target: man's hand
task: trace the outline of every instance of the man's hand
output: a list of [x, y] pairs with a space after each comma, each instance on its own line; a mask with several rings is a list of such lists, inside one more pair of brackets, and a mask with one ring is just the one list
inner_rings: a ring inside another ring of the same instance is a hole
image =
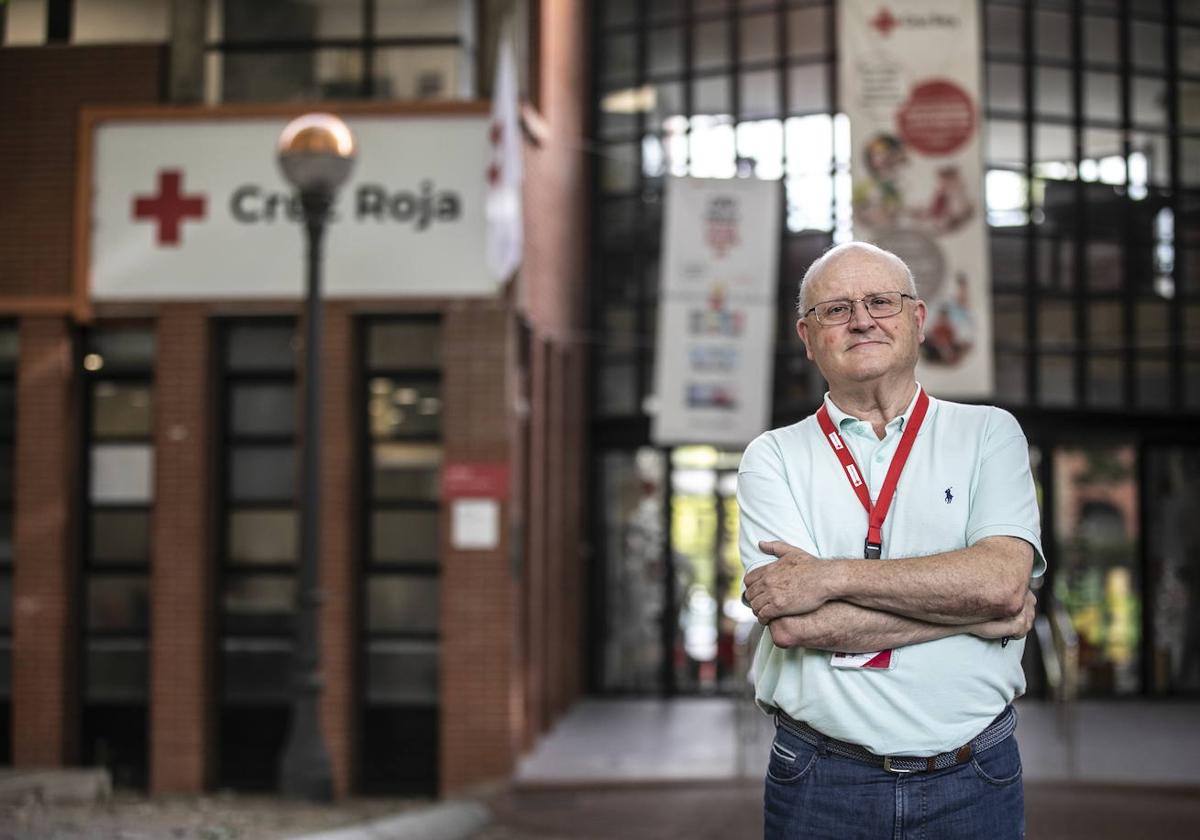
[[760, 623], [765, 625], [780, 616], [805, 614], [816, 610], [830, 599], [825, 571], [828, 567], [825, 562], [796, 547], [782, 541], [765, 541], [758, 544], [759, 551], [778, 557], [777, 561], [754, 569], [745, 576], [746, 599]]
[[1037, 597], [1030, 591], [1026, 593], [1024, 605], [1020, 613], [1010, 618], [982, 622], [974, 625], [969, 629], [972, 634], [986, 639], [1023, 638], [1031, 630], [1034, 620]]

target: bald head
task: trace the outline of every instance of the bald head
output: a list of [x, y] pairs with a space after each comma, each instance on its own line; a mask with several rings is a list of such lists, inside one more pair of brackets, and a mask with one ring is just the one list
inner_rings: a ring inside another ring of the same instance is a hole
[[798, 316], [803, 317], [805, 312], [813, 305], [810, 301], [811, 291], [815, 282], [827, 271], [835, 267], [839, 262], [849, 259], [881, 259], [889, 263], [894, 267], [897, 277], [904, 286], [906, 292], [915, 298], [917, 294], [915, 282], [911, 271], [903, 261], [893, 253], [866, 242], [853, 241], [832, 247], [811, 264], [801, 281], [798, 297]]

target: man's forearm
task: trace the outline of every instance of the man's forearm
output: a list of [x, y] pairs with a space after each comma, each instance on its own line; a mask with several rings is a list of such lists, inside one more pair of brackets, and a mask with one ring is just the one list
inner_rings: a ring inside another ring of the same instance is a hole
[[923, 557], [882, 560], [833, 560], [827, 576], [829, 598], [937, 624], [967, 624], [1014, 616], [1021, 611], [1033, 562], [1032, 548], [1021, 539], [1004, 537], [986, 539], [969, 548]]
[[906, 646], [968, 632], [967, 626], [931, 623], [842, 601], [831, 601], [813, 611], [800, 615], [783, 616], [770, 622], [768, 629], [776, 646], [786, 648], [800, 647], [849, 653], [867, 652]]

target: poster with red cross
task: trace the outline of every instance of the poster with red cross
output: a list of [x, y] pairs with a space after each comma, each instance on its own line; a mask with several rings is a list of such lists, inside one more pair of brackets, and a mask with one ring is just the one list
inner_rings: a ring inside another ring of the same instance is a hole
[[[85, 273], [92, 301], [297, 298], [305, 293], [305, 240], [298, 198], [280, 174], [275, 157], [276, 140], [289, 118], [192, 115], [158, 118], [106, 116], [94, 122]], [[325, 237], [324, 292], [327, 297], [492, 296], [497, 291], [484, 260], [484, 168], [488, 156], [487, 115], [468, 114], [345, 117], [359, 148], [351, 179], [339, 191]]]
[[870, 241], [899, 255], [910, 266], [927, 311], [918, 377], [930, 391], [944, 397], [988, 397], [993, 391], [991, 299], [981, 152], [980, 54], [981, 46], [977, 4], [950, 0], [845, 0], [839, 4], [839, 70], [840, 108], [849, 118], [852, 149], [851, 194], [854, 238]]

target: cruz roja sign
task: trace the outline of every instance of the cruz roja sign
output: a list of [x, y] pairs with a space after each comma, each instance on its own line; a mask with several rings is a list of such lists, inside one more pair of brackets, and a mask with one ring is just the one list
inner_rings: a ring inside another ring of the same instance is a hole
[[[93, 300], [296, 298], [301, 295], [303, 274], [300, 200], [277, 172], [272, 150], [285, 119], [212, 118], [106, 119], [95, 124], [89, 194], [88, 281]], [[496, 293], [485, 266], [483, 212], [487, 151], [486, 116], [350, 117], [360, 150], [354, 179], [337, 195], [326, 243], [326, 295], [330, 297], [458, 296]]]
[[[415, 190], [390, 190], [382, 184], [363, 184], [353, 189], [352, 212], [355, 221], [395, 222], [412, 225], [415, 232], [421, 232], [438, 222], [455, 222], [462, 216], [462, 197], [455, 192], [436, 189], [431, 181], [421, 181]], [[289, 195], [252, 184], [236, 188], [229, 201], [230, 212], [236, 222], [247, 224], [284, 220], [296, 222], [302, 219], [299, 196], [295, 194]], [[336, 207], [330, 221], [337, 222], [342, 217]]]

